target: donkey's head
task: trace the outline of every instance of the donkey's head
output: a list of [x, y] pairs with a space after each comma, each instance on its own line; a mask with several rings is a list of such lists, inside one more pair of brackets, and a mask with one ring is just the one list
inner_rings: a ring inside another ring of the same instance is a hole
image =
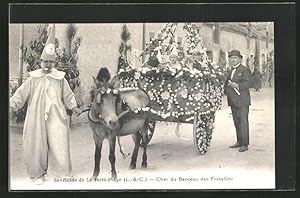
[[113, 130], [117, 129], [119, 126], [117, 111], [117, 106], [120, 101], [120, 97], [119, 94], [118, 89], [115, 88], [115, 82], [111, 81], [110, 79], [110, 75], [107, 69], [105, 68], [101, 68], [96, 79], [93, 77], [95, 85], [93, 90], [91, 91], [92, 105], [92, 109], [95, 116], [102, 123], [107, 127]]
[[93, 106], [101, 122], [111, 129], [115, 129], [119, 126], [117, 112], [116, 110], [119, 97], [118, 93], [115, 92], [116, 90], [110, 88], [101, 87], [103, 88], [99, 88], [96, 90], [96, 94], [93, 102]]

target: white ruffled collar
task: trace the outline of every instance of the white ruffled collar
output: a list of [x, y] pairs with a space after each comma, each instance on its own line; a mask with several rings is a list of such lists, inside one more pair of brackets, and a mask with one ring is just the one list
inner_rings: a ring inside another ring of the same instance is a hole
[[52, 68], [52, 71], [50, 73], [46, 74], [41, 70], [43, 69], [38, 69], [31, 72], [29, 72], [29, 75], [33, 77], [37, 77], [48, 76], [59, 80], [64, 78], [65, 74], [65, 72], [59, 71], [55, 68]]

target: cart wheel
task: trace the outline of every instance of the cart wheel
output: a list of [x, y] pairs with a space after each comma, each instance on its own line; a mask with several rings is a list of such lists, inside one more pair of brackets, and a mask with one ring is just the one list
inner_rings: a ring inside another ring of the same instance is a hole
[[196, 152], [197, 152], [201, 155], [205, 154], [208, 150], [210, 146], [211, 138], [212, 140], [212, 135], [214, 120], [214, 114], [212, 115], [199, 115], [197, 112], [194, 116], [193, 129], [193, 133], [194, 145]]
[[199, 119], [198, 117], [198, 113], [196, 113], [194, 114], [193, 129], [193, 133], [194, 147], [196, 152], [200, 153], [200, 149], [198, 145], [198, 141], [199, 141], [197, 137], [198, 137], [199, 130], [198, 132], [197, 128], [197, 124]]

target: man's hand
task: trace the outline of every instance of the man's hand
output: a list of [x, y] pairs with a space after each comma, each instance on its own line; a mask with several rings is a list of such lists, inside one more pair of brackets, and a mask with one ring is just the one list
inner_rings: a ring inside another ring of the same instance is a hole
[[75, 107], [72, 109], [73, 114], [76, 114], [74, 115], [79, 116], [82, 112], [83, 111], [79, 108]]
[[233, 88], [239, 89], [239, 88], [238, 84], [229, 80], [228, 82], [228, 86], [231, 86]]

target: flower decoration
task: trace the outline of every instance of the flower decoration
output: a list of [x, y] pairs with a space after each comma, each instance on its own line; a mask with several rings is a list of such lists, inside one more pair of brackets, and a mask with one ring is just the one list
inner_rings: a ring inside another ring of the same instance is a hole
[[171, 48], [175, 40], [175, 32], [177, 28], [178, 24], [176, 23], [167, 23], [163, 28], [158, 34], [155, 39], [153, 37], [147, 45], [145, 49], [141, 54], [140, 56], [142, 56], [144, 54], [150, 54], [154, 53], [155, 50], [160, 50], [161, 54], [167, 53]]
[[168, 100], [170, 97], [170, 93], [168, 91], [164, 91], [161, 95], [161, 96], [163, 100]]
[[185, 99], [189, 98], [188, 97], [188, 91], [186, 87], [182, 87], [178, 90], [177, 95]]
[[197, 101], [201, 100], [201, 99], [203, 96], [204, 95], [200, 92], [198, 93], [194, 96], [195, 101], [196, 100]]
[[141, 76], [140, 72], [136, 72], [135, 71], [134, 78], [138, 80]]
[[150, 99], [150, 100], [154, 100], [155, 98], [153, 92], [150, 90], [147, 92]]

